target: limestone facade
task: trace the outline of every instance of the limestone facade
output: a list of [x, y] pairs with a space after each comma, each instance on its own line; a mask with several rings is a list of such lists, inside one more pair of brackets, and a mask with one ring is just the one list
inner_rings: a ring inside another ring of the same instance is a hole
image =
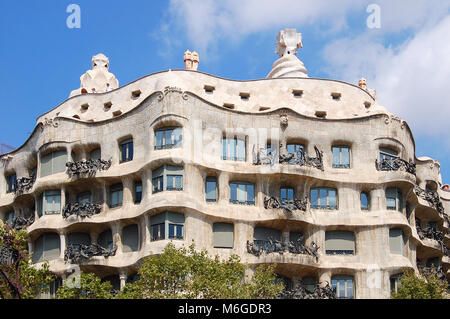
[[[170, 240], [179, 246], [195, 242], [196, 247], [225, 258], [237, 253], [243, 262], [253, 266], [276, 262], [278, 274], [293, 281], [308, 277], [324, 284], [346, 277], [353, 286], [350, 293], [355, 298], [389, 298], [395, 276], [408, 269], [419, 270], [418, 266], [438, 261], [449, 279], [450, 258], [446, 247], [450, 247], [449, 225], [450, 193], [439, 189], [442, 184], [439, 163], [429, 158], [416, 158], [413, 134], [406, 122], [390, 113], [367, 91], [358, 86], [339, 81], [302, 77], [278, 78], [244, 81], [234, 81], [191, 70], [171, 70], [152, 74], [109, 92], [76, 94], [39, 118], [32, 134], [20, 148], [0, 157], [0, 219], [5, 220], [13, 216], [34, 217], [34, 221], [26, 228], [30, 252], [37, 252], [36, 266], [48, 259], [51, 270], [63, 278], [67, 277], [72, 261], [63, 259], [69, 243], [102, 244], [110, 230], [114, 256], [94, 256], [79, 263], [81, 269], [115, 281], [121, 287], [136, 274], [140, 261], [147, 256], [160, 253]], [[279, 241], [289, 243], [291, 234], [302, 233], [305, 246], [316, 243], [318, 257], [288, 252], [264, 252], [258, 256], [249, 252], [247, 242], [256, 244], [256, 230], [280, 235]], [[286, 155], [293, 144], [302, 145], [305, 154], [312, 158], [317, 155], [315, 147], [322, 153], [323, 170], [313, 166], [278, 162], [278, 155], [273, 164], [255, 164], [256, 153], [270, 145], [272, 152]], [[265, 208], [264, 201], [269, 197], [279, 198], [281, 188], [292, 189], [295, 198], [308, 198], [306, 210], [287, 211], [281, 208]], [[109, 167], [87, 175], [70, 175], [60, 163], [85, 161], [93, 158], [111, 162]], [[385, 149], [395, 152], [400, 159], [416, 165], [415, 174], [404, 170], [378, 170], [376, 164]], [[64, 218], [62, 213], [67, 204], [81, 201], [86, 193], [88, 200], [101, 208], [100, 213], [84, 218], [74, 215]], [[420, 238], [416, 225], [419, 220], [423, 229], [429, 224], [444, 234], [443, 248], [436, 239]], [[440, 211], [415, 192], [416, 186], [437, 194], [444, 211]], [[14, 174], [17, 180], [36, 175], [31, 187], [19, 193], [8, 182]], [[348, 149], [346, 166], [335, 165], [335, 146]], [[339, 240], [330, 241], [332, 231], [352, 232], [353, 240], [339, 238], [344, 248], [339, 249]], [[402, 234], [402, 247], [397, 248], [393, 229]], [[224, 232], [217, 231], [217, 223], [232, 225]], [[393, 188], [398, 191], [393, 209], [390, 193]], [[367, 210], [361, 203], [361, 192], [368, 196]], [[218, 242], [228, 242], [228, 247], [218, 247]], [[328, 202], [326, 206], [316, 205], [325, 198]], [[335, 190], [322, 198], [322, 191]], [[213, 192], [206, 185], [213, 180]]]

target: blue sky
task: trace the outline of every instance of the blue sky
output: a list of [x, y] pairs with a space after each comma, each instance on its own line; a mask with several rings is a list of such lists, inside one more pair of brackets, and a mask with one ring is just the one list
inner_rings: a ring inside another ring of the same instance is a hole
[[[80, 87], [79, 77], [90, 68], [91, 56], [101, 52], [108, 56], [111, 62], [110, 71], [116, 75], [121, 86], [147, 74], [163, 70], [184, 68], [182, 57], [186, 48], [200, 53], [200, 71], [231, 79], [250, 79], [265, 78], [277, 57], [274, 52], [276, 35], [281, 28], [295, 28], [303, 34], [303, 47], [297, 56], [305, 63], [310, 77], [331, 78], [357, 84], [359, 77], [367, 77], [369, 88], [376, 89], [380, 103], [408, 122], [413, 131], [416, 143], [416, 156], [428, 156], [440, 161], [443, 183], [450, 183], [450, 105], [447, 92], [450, 67], [450, 1], [432, 1], [418, 0], [342, 1], [258, 0], [180, 0], [162, 1], [44, 0], [40, 1], [0, 0], [0, 105], [1, 111], [0, 142], [20, 147], [33, 131], [37, 117], [67, 99], [71, 90]], [[68, 4], [77, 4], [81, 9], [81, 29], [69, 29], [66, 24]], [[369, 4], [376, 4], [380, 10], [380, 28], [368, 28], [367, 19], [374, 11], [366, 12]]]

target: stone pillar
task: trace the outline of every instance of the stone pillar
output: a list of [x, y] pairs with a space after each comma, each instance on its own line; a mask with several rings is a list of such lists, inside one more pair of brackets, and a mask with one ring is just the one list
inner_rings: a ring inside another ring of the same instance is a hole
[[386, 209], [386, 205], [385, 194], [384, 189], [381, 187], [374, 189], [371, 190], [370, 195], [370, 210], [373, 211], [385, 210]]
[[62, 211], [64, 208], [66, 204], [66, 190], [65, 186], [62, 186], [61, 189], [61, 209], [60, 213], [62, 213]]
[[219, 204], [225, 205], [223, 204], [229, 204], [230, 196], [229, 177], [229, 173], [225, 172], [220, 172], [217, 179], [218, 186], [219, 200]]
[[91, 244], [97, 244], [98, 236], [99, 234], [96, 232], [93, 231], [91, 232], [90, 233]]
[[148, 215], [146, 214], [141, 220], [142, 238], [141, 243], [142, 241], [142, 248], [145, 248], [149, 244], [151, 240], [150, 227], [150, 219]]
[[35, 205], [35, 209], [34, 214], [35, 220], [36, 222], [39, 218], [38, 212], [39, 202], [39, 197], [38, 195], [34, 195]]
[[114, 222], [111, 227], [112, 234], [113, 240], [114, 245], [117, 247], [116, 256], [120, 254], [122, 254], [122, 248], [121, 231], [121, 227], [120, 222]]
[[152, 184], [151, 177], [152, 177], [151, 173], [152, 172], [147, 169], [145, 169], [142, 175], [142, 202], [146, 202], [150, 200], [150, 198], [152, 191]]
[[60, 237], [60, 258], [63, 259], [64, 259], [64, 255], [66, 248], [66, 233], [63, 231], [59, 233]]
[[123, 189], [123, 206], [127, 206], [131, 205], [134, 201], [133, 200], [134, 184], [133, 180], [129, 177], [125, 177], [122, 179]]
[[108, 207], [108, 187], [104, 181], [101, 182], [102, 187], [103, 197], [102, 212], [108, 211], [106, 210], [110, 207]]
[[283, 242], [287, 244], [289, 243], [289, 233], [290, 235], [289, 231], [284, 230], [283, 232], [282, 230], [282, 242]]
[[125, 287], [126, 283], [126, 281], [128, 277], [126, 273], [122, 273], [119, 275], [120, 281], [120, 290], [121, 290]]
[[322, 287], [326, 286], [327, 281], [330, 285], [331, 287], [331, 279], [332, 275], [330, 270], [320, 270], [319, 273], [319, 284], [320, 282]]

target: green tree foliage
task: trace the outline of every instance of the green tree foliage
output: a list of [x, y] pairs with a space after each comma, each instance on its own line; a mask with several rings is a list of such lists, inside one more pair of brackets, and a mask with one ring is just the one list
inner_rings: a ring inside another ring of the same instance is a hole
[[47, 292], [50, 283], [56, 279], [54, 275], [49, 270], [48, 264], [44, 263], [39, 269], [34, 267], [31, 261], [31, 257], [28, 252], [26, 238], [27, 234], [24, 230], [16, 231], [9, 225], [0, 221], [0, 246], [15, 250], [17, 258], [10, 264], [0, 264], [0, 299], [29, 299], [34, 298], [40, 293]]
[[110, 299], [114, 298], [113, 289], [111, 283], [107, 281], [101, 283], [101, 279], [92, 273], [85, 273], [81, 272], [79, 280], [79, 285], [76, 285], [75, 278], [71, 278], [72, 282], [68, 282], [68, 279], [57, 291], [57, 299]]
[[436, 276], [432, 275], [422, 278], [417, 277], [415, 273], [411, 271], [409, 271], [402, 276], [399, 283], [398, 291], [391, 296], [392, 299], [444, 299], [446, 294], [447, 287], [447, 283], [440, 281]]
[[227, 260], [220, 260], [218, 256], [210, 259], [206, 250], [196, 251], [193, 244], [188, 248], [183, 247], [178, 249], [170, 242], [165, 248], [162, 254], [145, 258], [139, 271], [139, 278], [136, 282], [129, 284], [118, 294], [118, 298], [165, 298], [169, 299], [182, 298], [228, 299], [235, 298], [276, 298], [284, 287], [275, 280], [274, 265], [258, 267], [251, 280], [245, 280], [246, 267], [240, 263], [239, 256], [233, 255]]

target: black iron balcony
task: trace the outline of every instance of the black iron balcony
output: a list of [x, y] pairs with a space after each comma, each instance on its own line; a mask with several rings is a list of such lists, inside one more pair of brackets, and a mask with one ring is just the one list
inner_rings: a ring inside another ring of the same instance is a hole
[[0, 265], [7, 266], [11, 266], [16, 263], [19, 257], [18, 251], [15, 249], [1, 245], [0, 246]]
[[268, 197], [266, 196], [264, 200], [264, 205], [265, 209], [274, 209], [281, 208], [288, 212], [292, 212], [296, 210], [299, 210], [306, 211], [308, 202], [308, 198], [306, 195], [303, 199], [281, 200], [281, 201], [274, 197]]
[[230, 199], [230, 203], [234, 204], [247, 205], [255, 205], [255, 201], [253, 200], [247, 200], [243, 201], [239, 200], [234, 200]]
[[440, 215], [446, 216], [445, 214], [445, 210], [441, 201], [439, 195], [436, 191], [430, 191], [421, 189], [419, 186], [415, 185], [415, 189], [414, 190], [416, 195], [421, 198], [428, 202], [430, 206], [437, 210]]
[[77, 176], [75, 177], [94, 177], [97, 171], [108, 170], [111, 165], [111, 160], [105, 161], [107, 160], [97, 159], [95, 160], [91, 160], [72, 162], [66, 162], [67, 171], [66, 171], [69, 177]]
[[336, 291], [330, 285], [327, 281], [325, 286], [323, 286], [319, 283], [315, 284], [312, 290], [307, 288], [301, 279], [300, 279], [297, 284], [295, 288], [283, 291], [280, 295], [280, 299], [336, 299]]
[[36, 178], [36, 176], [35, 175], [31, 175], [29, 178], [25, 177], [20, 178], [16, 180], [15, 185], [15, 195], [17, 196], [22, 194], [31, 190], [35, 182]]
[[432, 227], [421, 228], [417, 221], [416, 224], [416, 230], [420, 239], [422, 240], [426, 238], [437, 241], [440, 246], [441, 250], [444, 252], [445, 247], [444, 240], [444, 236], [443, 232], [436, 230]]
[[247, 252], [254, 255], [258, 257], [263, 253], [269, 254], [272, 253], [277, 252], [281, 254], [285, 252], [296, 254], [306, 254], [315, 257], [317, 262], [319, 257], [317, 252], [319, 248], [313, 241], [310, 247], [303, 244], [303, 238], [298, 239], [296, 242], [291, 241], [287, 243], [276, 240], [269, 238], [269, 240], [254, 240], [253, 243], [247, 240]]
[[28, 217], [18, 216], [14, 218], [12, 223], [12, 227], [17, 230], [21, 230], [28, 226], [32, 225], [34, 223], [35, 219], [34, 215], [32, 215]]
[[103, 256], [107, 258], [115, 255], [117, 248], [115, 245], [113, 248], [108, 249], [96, 244], [85, 245], [81, 244], [69, 244], [66, 250], [65, 249], [64, 260], [65, 262], [78, 263], [84, 260], [88, 260], [95, 256]]
[[75, 204], [70, 203], [66, 204], [63, 210], [62, 215], [64, 219], [66, 219], [71, 216], [75, 215], [82, 218], [90, 217], [94, 215], [99, 214], [101, 211], [101, 205], [87, 202], [88, 203], [73, 203]]
[[398, 158], [388, 158], [390, 159], [385, 158], [380, 163], [377, 158], [375, 161], [376, 170], [381, 171], [399, 171], [397, 170], [405, 171], [415, 176], [416, 174], [416, 164], [411, 162], [408, 162], [402, 159]]
[[428, 266], [424, 266], [420, 264], [417, 264], [418, 269], [421, 274], [426, 277], [431, 276], [435, 276], [440, 280], [444, 282], [447, 282], [445, 273], [440, 265], [438, 266], [434, 265]]
[[[267, 164], [274, 165], [277, 161], [281, 164], [286, 163], [294, 165], [313, 167], [323, 171], [324, 170], [323, 161], [323, 152], [319, 150], [316, 146], [314, 146], [316, 157], [311, 157], [302, 150], [298, 151], [294, 153], [280, 154], [278, 157], [276, 150], [267, 153], [267, 149], [261, 148], [257, 151], [255, 151], [255, 146], [253, 149], [253, 165], [260, 165]], [[280, 143], [280, 149], [282, 146]]]

